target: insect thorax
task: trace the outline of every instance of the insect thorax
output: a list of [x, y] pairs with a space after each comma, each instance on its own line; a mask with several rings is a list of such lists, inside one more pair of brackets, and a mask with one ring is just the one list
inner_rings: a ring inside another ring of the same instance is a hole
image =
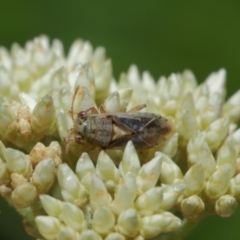
[[85, 122], [84, 131], [84, 136], [86, 141], [93, 144], [99, 145], [100, 147], [107, 148], [111, 140], [112, 136], [112, 119], [99, 114], [100, 115], [93, 115], [89, 116]]

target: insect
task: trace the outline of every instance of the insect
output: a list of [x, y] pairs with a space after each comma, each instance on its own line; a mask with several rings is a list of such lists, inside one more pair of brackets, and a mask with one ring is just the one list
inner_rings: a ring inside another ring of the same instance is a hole
[[142, 149], [151, 148], [160, 145], [172, 131], [171, 125], [165, 117], [157, 114], [145, 112], [137, 112], [147, 106], [143, 104], [134, 108], [127, 112], [115, 113], [105, 113], [103, 108], [100, 106], [102, 113], [98, 113], [97, 109], [93, 107], [85, 111], [80, 111], [77, 115], [76, 119], [74, 122], [74, 138], [77, 143], [82, 144], [86, 143], [90, 144], [94, 147], [98, 147], [102, 149], [122, 149], [126, 146], [127, 142], [131, 140], [137, 149]]

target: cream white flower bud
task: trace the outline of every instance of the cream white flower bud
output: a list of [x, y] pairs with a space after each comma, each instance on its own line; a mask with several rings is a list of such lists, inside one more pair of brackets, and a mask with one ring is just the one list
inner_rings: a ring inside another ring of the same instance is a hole
[[78, 232], [85, 230], [87, 228], [87, 224], [85, 220], [84, 215], [81, 209], [70, 203], [66, 202], [67, 203], [63, 203], [63, 208], [61, 213], [59, 217], [65, 224], [73, 229]]
[[233, 142], [229, 142], [223, 145], [222, 146], [218, 152], [217, 161], [217, 165], [218, 167], [222, 166], [226, 164], [228, 164], [232, 166], [232, 171], [231, 175], [233, 176], [235, 172], [236, 166], [236, 152], [232, 143]]
[[31, 117], [30, 112], [30, 108], [26, 105], [20, 105], [18, 109], [17, 108], [16, 117], [17, 121], [20, 121], [22, 119], [26, 120], [28, 123]]
[[237, 129], [237, 130], [230, 134], [227, 138], [225, 142], [230, 142], [234, 147], [237, 155], [239, 154], [240, 150], [240, 129]]
[[187, 93], [183, 99], [178, 109], [177, 110], [177, 118], [179, 118], [184, 111], [187, 111], [192, 114], [195, 118], [196, 116], [196, 112], [194, 103], [193, 96], [191, 93]]
[[[93, 108], [97, 109], [97, 108], [96, 104], [89, 91], [87, 88], [81, 86], [78, 90], [76, 96], [74, 100], [74, 104], [73, 107], [74, 113], [78, 113], [78, 112], [87, 110], [93, 107]], [[80, 105], [79, 103], [80, 100]]]
[[105, 235], [113, 231], [115, 224], [115, 217], [109, 207], [104, 206], [95, 210], [93, 214], [92, 222], [92, 226], [93, 230], [102, 235]]
[[192, 219], [193, 217], [193, 219], [197, 217], [201, 214], [205, 207], [204, 203], [202, 199], [196, 195], [192, 195], [192, 196], [186, 198], [181, 201], [181, 210], [185, 217]]
[[15, 120], [15, 118], [13, 113], [8, 106], [4, 105], [5, 104], [0, 104], [0, 134], [3, 135], [11, 123], [12, 124]]
[[90, 43], [86, 41], [87, 42], [83, 42], [81, 39], [77, 39], [71, 46], [68, 54], [67, 61], [67, 65], [70, 70], [73, 68], [76, 63], [81, 62], [79, 63], [84, 63], [89, 60], [90, 55], [92, 51], [92, 48]]
[[233, 196], [227, 195], [223, 195], [216, 201], [215, 208], [218, 215], [222, 217], [228, 217], [232, 215], [235, 211], [238, 205], [238, 204], [236, 200]]
[[205, 179], [209, 179], [210, 176], [215, 172], [216, 168], [216, 162], [213, 155], [206, 142], [204, 141], [198, 152], [198, 156], [197, 154], [198, 160], [199, 164], [200, 162], [204, 170]]
[[57, 240], [69, 240], [69, 239], [73, 240], [77, 240], [79, 239], [79, 235], [78, 232], [74, 231], [72, 228], [64, 226], [61, 226], [59, 233], [56, 239]]
[[174, 134], [174, 135], [161, 146], [160, 147], [160, 151], [165, 154], [171, 158], [172, 158], [176, 155], [178, 147], [178, 138], [179, 134], [177, 133]]
[[108, 234], [104, 240], [125, 240], [126, 239], [122, 234], [116, 232]]
[[27, 120], [23, 119], [20, 119], [18, 122], [19, 131], [20, 135], [24, 138], [22, 139], [29, 140], [30, 140], [31, 134], [32, 134], [31, 132], [31, 128], [30, 124]]
[[150, 161], [142, 166], [137, 176], [137, 183], [138, 191], [140, 192], [144, 192], [151, 188], [155, 186], [155, 185], [158, 180], [160, 174], [161, 168], [161, 162], [162, 154], [158, 154]]
[[[214, 108], [214, 113], [217, 118], [222, 116], [222, 107], [224, 99], [224, 98], [223, 94], [222, 94], [218, 92], [217, 92], [212, 95], [211, 96], [209, 100], [209, 105], [213, 106]], [[204, 119], [204, 117], [201, 118]]]
[[102, 69], [102, 65], [105, 63], [106, 59], [106, 51], [104, 47], [97, 47], [94, 51], [93, 53], [91, 62], [95, 73], [97, 76], [100, 73]]
[[135, 207], [134, 206], [134, 201], [133, 197], [130, 192], [128, 188], [124, 185], [118, 187], [117, 192], [115, 196], [114, 200], [112, 204], [112, 210], [116, 215], [120, 215], [119, 214], [127, 209]]
[[185, 70], [184, 70], [181, 77], [182, 77], [182, 79], [184, 86], [184, 92], [186, 93], [193, 92], [193, 90], [195, 90], [197, 86], [197, 82], [196, 78], [194, 74], [191, 70], [187, 69]]
[[29, 107], [24, 105], [20, 105], [17, 111], [17, 116], [16, 116], [18, 124], [18, 131], [21, 137], [27, 141], [29, 141], [31, 137], [32, 133], [30, 122], [31, 114], [30, 116], [30, 111]]
[[[81, 64], [77, 65], [75, 69], [76, 74], [75, 87], [79, 86], [86, 87], [88, 90], [90, 94], [94, 99], [95, 95], [95, 85], [93, 69], [91, 67], [89, 63], [84, 63], [83, 65]], [[70, 74], [74, 74], [74, 71], [73, 73]], [[71, 82], [71, 79], [70, 80]]]
[[163, 187], [163, 196], [160, 207], [160, 210], [166, 210], [170, 209], [177, 203], [178, 199], [183, 192], [184, 192], [185, 188], [185, 184], [181, 181], [180, 181], [171, 185], [167, 185]]
[[114, 191], [119, 180], [120, 175], [119, 171], [109, 156], [103, 151], [101, 151], [98, 156], [98, 158], [96, 166], [96, 172], [101, 178], [104, 182], [106, 186], [106, 187], [110, 193]]
[[56, 239], [60, 231], [61, 227], [60, 221], [56, 218], [49, 216], [37, 216], [35, 219], [36, 224], [38, 229], [42, 236], [48, 240], [51, 240]]
[[232, 195], [238, 200], [240, 199], [240, 174], [238, 174], [233, 178], [231, 179], [230, 184], [228, 191], [228, 193]]
[[71, 107], [72, 102], [73, 98], [71, 90], [69, 86], [64, 86], [66, 87], [62, 87], [59, 91], [55, 91], [52, 93], [54, 105], [55, 109], [58, 111], [62, 109], [66, 112], [68, 112]]
[[199, 110], [203, 110], [206, 106], [206, 101], [205, 99], [209, 97], [209, 88], [207, 84], [205, 83], [203, 83], [199, 85], [195, 90], [193, 94], [194, 99], [195, 103], [196, 110], [201, 111]]
[[11, 187], [14, 189], [20, 185], [27, 183], [27, 180], [23, 175], [15, 173], [12, 173], [11, 176]]
[[60, 164], [58, 168], [57, 176], [58, 178], [58, 182], [60, 186], [62, 195], [65, 201], [69, 201], [77, 206], [82, 206], [85, 204], [86, 200], [86, 191], [83, 185], [79, 182], [78, 178], [74, 173], [69, 167], [67, 164]]
[[181, 220], [176, 217], [172, 214], [168, 213], [169, 214], [164, 214], [167, 212], [162, 212], [164, 213], [143, 217], [140, 221], [140, 227], [141, 225], [140, 231], [141, 235], [146, 239], [148, 239], [156, 236], [163, 232], [174, 231], [169, 229], [167, 227], [173, 223], [173, 225], [174, 226], [170, 227], [176, 230], [179, 226], [180, 228]]
[[104, 184], [101, 179], [96, 175], [94, 174], [92, 177], [92, 181], [90, 189], [90, 203], [93, 209], [94, 210], [95, 210], [100, 207], [105, 206], [110, 207], [110, 205], [112, 201], [111, 197], [107, 191], [107, 190]]
[[90, 230], [86, 230], [84, 231], [80, 234], [80, 235], [78, 239], [81, 240], [90, 240], [88, 239], [95, 240], [102, 240], [102, 237], [95, 232], [96, 231]]
[[3, 153], [6, 161], [7, 168], [10, 172], [14, 173], [18, 173], [21, 174], [26, 177], [30, 176], [30, 175], [32, 171], [32, 167], [30, 161], [29, 156], [28, 156], [17, 150], [9, 148], [6, 148]]
[[[56, 156], [61, 157], [62, 155], [62, 150], [60, 145], [59, 142], [55, 141], [52, 141], [49, 146], [48, 148], [50, 153], [51, 154], [56, 158]], [[55, 161], [56, 164], [56, 159]]]
[[132, 88], [124, 88], [126, 89], [121, 89], [118, 91], [120, 98], [120, 112], [125, 112], [130, 100], [132, 96], [133, 90]]
[[132, 85], [136, 85], [140, 83], [139, 80], [140, 82], [140, 74], [137, 66], [135, 65], [131, 65], [128, 70], [127, 74], [127, 78], [131, 86]]
[[161, 204], [163, 193], [162, 188], [160, 187], [155, 187], [151, 189], [150, 189], [138, 197], [135, 202], [135, 206], [139, 214], [144, 215], [144, 216], [153, 214], [159, 208]]
[[129, 191], [132, 196], [133, 199], [135, 199], [137, 195], [137, 189], [136, 178], [134, 174], [135, 173], [130, 172], [128, 173], [124, 176], [123, 182], [124, 180], [124, 184], [128, 189]]
[[217, 72], [215, 72], [211, 73], [205, 81], [207, 85], [208, 86], [210, 91], [210, 95], [212, 95], [217, 92], [224, 96], [225, 96], [225, 92], [226, 92], [225, 88], [226, 76], [226, 70], [223, 68], [222, 68]]
[[132, 238], [136, 236], [138, 232], [139, 224], [138, 216], [136, 210], [132, 208], [129, 209], [121, 213], [119, 217], [118, 216], [117, 224], [115, 227], [116, 231], [123, 235], [127, 237]]
[[[51, 91], [54, 95], [53, 99], [56, 110], [62, 104], [55, 104], [60, 101], [62, 101], [61, 98], [59, 96], [59, 99], [57, 94], [55, 95], [56, 92], [60, 91], [60, 95], [63, 89], [68, 89], [69, 85], [66, 68], [62, 67], [61, 66], [55, 73], [52, 78], [51, 85]], [[64, 102], [65, 102], [65, 98], [63, 101]], [[57, 98], [56, 100], [55, 98], [56, 96]], [[57, 102], [56, 101], [57, 99]]]
[[146, 71], [144, 71], [142, 75], [142, 82], [143, 88], [150, 92], [155, 90], [155, 81], [151, 75], [150, 72]]
[[193, 165], [198, 162], [198, 154], [200, 149], [205, 142], [204, 137], [204, 136], [201, 131], [196, 131], [195, 133], [189, 141], [187, 147], [188, 159], [188, 165], [189, 167]]
[[10, 60], [12, 60], [8, 51], [5, 47], [1, 46], [0, 49], [0, 56], [1, 62], [3, 66], [4, 69], [9, 70], [11, 69], [12, 61]]
[[115, 113], [120, 112], [120, 99], [119, 94], [116, 90], [115, 92], [111, 93], [109, 96], [102, 105], [101, 105], [104, 111], [110, 113]]
[[5, 185], [1, 185], [0, 188], [0, 195], [5, 198], [9, 197], [10, 196], [12, 192], [12, 188], [8, 187]]
[[183, 142], [181, 143], [185, 145], [188, 140], [189, 140], [196, 130], [197, 126], [195, 108], [192, 94], [187, 94], [183, 101], [178, 109], [177, 114], [177, 130], [179, 134], [179, 139]]
[[33, 166], [37, 165], [43, 158], [43, 157], [45, 153], [46, 148], [43, 143], [38, 142], [32, 149], [29, 155], [30, 157], [31, 162]]
[[119, 165], [119, 170], [122, 176], [126, 175], [129, 172], [131, 172], [137, 175], [140, 169], [140, 162], [138, 156], [138, 155], [134, 146], [132, 142], [133, 141], [129, 141], [126, 146], [124, 150], [123, 156], [122, 160]]
[[70, 130], [73, 125], [73, 124], [72, 120], [66, 114], [66, 112], [62, 109], [56, 111], [56, 116], [57, 124], [59, 135], [62, 140], [64, 140], [68, 139], [69, 135], [69, 128]]
[[163, 232], [167, 233], [168, 232], [172, 232], [177, 230], [182, 224], [182, 223], [181, 219], [180, 219], [170, 212], [169, 212], [165, 211], [167, 212], [162, 212], [161, 215], [163, 215], [164, 218], [166, 218], [170, 217], [172, 220], [163, 230]]
[[37, 196], [37, 192], [35, 186], [29, 183], [25, 183], [25, 184], [20, 185], [14, 189], [11, 196], [13, 203], [13, 205], [17, 208], [23, 208], [27, 207], [32, 204], [35, 200]]
[[48, 133], [48, 135], [50, 130], [51, 132], [51, 128], [54, 121], [55, 115], [55, 109], [54, 109], [52, 97], [51, 97], [48, 95], [46, 95], [46, 96], [42, 98], [42, 100], [37, 103], [33, 111], [32, 116], [31, 125], [33, 129], [36, 134], [42, 134]]
[[[116, 80], [116, 79], [113, 78], [111, 82], [110, 81], [109, 93], [111, 93], [118, 90], [118, 84]], [[122, 112], [126, 111], [124, 110], [125, 111], [120, 111]]]
[[179, 138], [182, 143], [180, 143], [185, 145], [187, 142], [192, 136], [196, 130], [197, 128], [196, 121], [194, 115], [186, 110], [185, 109], [177, 120], [177, 130], [179, 134]]
[[63, 207], [63, 202], [59, 200], [48, 195], [42, 194], [44, 195], [40, 195], [40, 199], [43, 207], [47, 214], [53, 217], [54, 217], [58, 218], [62, 211]]
[[232, 166], [225, 164], [218, 168], [216, 172], [211, 176], [206, 184], [205, 189], [207, 196], [211, 199], [216, 199], [218, 198], [226, 192], [229, 185], [232, 174]]
[[220, 118], [210, 124], [203, 132], [205, 139], [205, 140], [208, 144], [210, 148], [213, 152], [217, 150], [222, 142], [226, 136], [228, 132], [229, 124], [229, 120], [226, 118]]
[[53, 160], [51, 159], [45, 159], [38, 163], [34, 170], [32, 177], [32, 182], [36, 188], [39, 194], [40, 193], [46, 193], [52, 186], [54, 182], [55, 178], [55, 164]]
[[201, 164], [199, 163], [197, 163], [191, 167], [187, 172], [184, 177], [184, 182], [186, 186], [185, 192], [184, 193], [186, 196], [197, 195], [202, 191], [205, 185], [205, 177], [204, 170]]
[[176, 164], [176, 163], [172, 161], [169, 157], [163, 154], [162, 157], [162, 162], [160, 175], [160, 179], [161, 183], [166, 184], [172, 184], [179, 179], [182, 179], [183, 177], [183, 175], [180, 169]]
[[84, 152], [79, 159], [76, 166], [76, 174], [78, 177], [80, 181], [84, 186], [89, 191], [92, 180], [92, 174], [96, 173], [94, 172], [96, 171], [92, 161], [87, 153]]

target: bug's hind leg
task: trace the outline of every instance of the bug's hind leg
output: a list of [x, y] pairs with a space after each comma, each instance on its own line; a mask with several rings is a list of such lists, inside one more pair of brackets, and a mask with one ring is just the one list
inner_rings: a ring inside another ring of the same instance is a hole
[[127, 111], [127, 113], [132, 113], [137, 112], [141, 110], [146, 107], [146, 104], [143, 104], [136, 106], [133, 108]]

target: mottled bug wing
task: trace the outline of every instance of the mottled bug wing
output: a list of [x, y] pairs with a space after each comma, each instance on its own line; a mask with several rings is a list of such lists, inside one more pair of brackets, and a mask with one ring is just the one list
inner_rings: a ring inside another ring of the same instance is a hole
[[131, 140], [137, 149], [147, 148], [151, 148], [159, 145], [171, 135], [172, 131], [172, 127], [167, 119], [159, 115], [151, 113], [141, 112], [143, 113], [137, 112], [139, 113], [130, 113], [132, 114], [124, 113], [119, 113], [113, 116], [113, 124], [119, 129], [126, 133], [121, 135], [113, 141], [109, 147], [110, 148], [122, 148], [126, 145], [129, 140]]

